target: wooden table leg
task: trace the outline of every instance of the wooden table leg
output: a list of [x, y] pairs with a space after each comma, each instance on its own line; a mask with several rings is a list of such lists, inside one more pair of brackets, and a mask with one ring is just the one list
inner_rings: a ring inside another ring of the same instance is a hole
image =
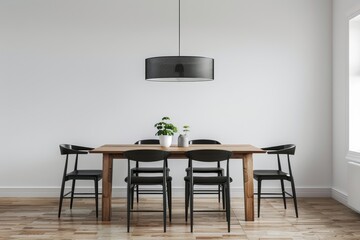
[[243, 167], [244, 187], [244, 194], [245, 214], [245, 221], [254, 221], [254, 196], [253, 175], [253, 161], [252, 154], [245, 154], [243, 160]]
[[102, 191], [102, 221], [110, 221], [111, 219], [111, 209], [112, 189], [112, 175], [113, 161], [112, 157], [108, 154], [103, 154], [103, 170]]

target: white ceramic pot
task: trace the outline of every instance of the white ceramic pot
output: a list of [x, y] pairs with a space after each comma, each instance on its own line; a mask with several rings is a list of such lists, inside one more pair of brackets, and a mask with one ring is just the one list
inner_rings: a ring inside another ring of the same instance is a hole
[[160, 144], [161, 146], [166, 147], [170, 147], [172, 142], [172, 136], [165, 135], [161, 135], [159, 136]]

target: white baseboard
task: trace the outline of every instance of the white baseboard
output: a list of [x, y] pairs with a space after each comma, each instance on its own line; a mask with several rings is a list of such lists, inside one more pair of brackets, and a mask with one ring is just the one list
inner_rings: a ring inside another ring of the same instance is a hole
[[343, 193], [343, 192], [338, 190], [334, 188], [332, 188], [331, 191], [331, 197], [337, 201], [345, 205], [346, 206], [348, 206], [348, 199], [347, 201], [348, 197], [347, 194]]
[[[60, 189], [59, 187], [0, 187], [0, 197], [59, 197]], [[347, 203], [347, 195], [335, 189], [327, 188], [305, 188], [297, 187], [297, 197], [331, 197], [340, 202], [346, 205]], [[113, 197], [125, 197], [126, 192], [125, 187], [113, 187]], [[231, 187], [231, 196], [236, 197], [243, 197], [243, 187]], [[173, 187], [173, 197], [180, 197], [184, 196], [184, 187]], [[80, 192], [92, 192], [94, 188], [90, 187], [79, 187], [75, 189]], [[263, 188], [261, 192], [279, 192], [279, 188]], [[285, 189], [290, 193], [291, 193], [291, 189]], [[69, 191], [68, 187], [65, 191]], [[256, 188], [254, 191], [257, 192]]]
[[60, 193], [60, 188], [58, 187], [7, 187], [1, 187], [0, 190], [0, 197], [59, 197]]
[[[296, 188], [297, 197], [308, 197], [306, 198], [315, 197], [331, 197], [331, 189], [329, 188]], [[286, 189], [287, 192], [291, 193], [291, 189]]]
[[349, 205], [348, 202], [348, 195], [343, 192], [338, 190], [334, 188], [332, 188], [332, 198], [346, 206], [354, 211], [358, 213], [360, 213], [359, 209], [354, 208], [354, 207]]

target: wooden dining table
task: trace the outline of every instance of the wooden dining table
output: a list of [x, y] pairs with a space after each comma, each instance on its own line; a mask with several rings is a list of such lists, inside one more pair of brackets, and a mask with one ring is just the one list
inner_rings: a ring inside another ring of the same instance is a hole
[[185, 153], [186, 151], [202, 149], [214, 149], [227, 150], [233, 153], [231, 159], [242, 159], [243, 163], [243, 173], [245, 217], [245, 221], [254, 221], [254, 197], [253, 174], [253, 153], [262, 153], [266, 152], [261, 149], [248, 144], [224, 144], [220, 145], [202, 144], [191, 145], [188, 147], [183, 147], [171, 146], [166, 148], [159, 145], [110, 144], [107, 144], [90, 151], [92, 153], [101, 153], [103, 156], [102, 172], [103, 170], [102, 193], [102, 221], [111, 221], [111, 213], [112, 209], [111, 205], [112, 197], [113, 162], [114, 159], [125, 159], [123, 152], [130, 150], [145, 149], [163, 150], [171, 153], [169, 158], [174, 159], [182, 159], [186, 158]]

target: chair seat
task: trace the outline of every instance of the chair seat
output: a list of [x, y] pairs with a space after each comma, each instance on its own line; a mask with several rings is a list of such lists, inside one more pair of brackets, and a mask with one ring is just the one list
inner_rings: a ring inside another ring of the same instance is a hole
[[290, 175], [287, 173], [277, 170], [254, 170], [253, 172], [255, 180], [256, 179], [286, 179], [290, 178]]
[[[205, 185], [212, 185], [225, 184], [227, 181], [227, 177], [225, 176], [212, 176], [206, 177], [194, 176], [193, 179], [194, 184]], [[190, 176], [187, 176], [183, 179], [187, 182], [191, 181], [190, 180]], [[231, 177], [230, 180], [231, 183], [233, 181]]]
[[[163, 172], [163, 168], [161, 167], [141, 167], [137, 168], [133, 168], [131, 169], [132, 173], [132, 174], [141, 173], [161, 173]], [[168, 172], [171, 170], [168, 168], [166, 168], [166, 171]]]
[[101, 179], [102, 177], [102, 170], [76, 170], [71, 172], [66, 175], [67, 179], [89, 179], [96, 178]]
[[[131, 179], [132, 184], [150, 185], [159, 184], [163, 184], [163, 177], [161, 176], [144, 177], [142, 176], [132, 176]], [[172, 177], [168, 176], [167, 177], [167, 181], [172, 181]], [[125, 179], [125, 182], [127, 182], [128, 178], [127, 176]]]
[[[223, 168], [213, 167], [194, 167], [193, 169], [193, 173], [218, 173], [223, 174], [224, 170]], [[186, 168], [186, 172], [189, 172], [190, 170], [190, 168]]]

